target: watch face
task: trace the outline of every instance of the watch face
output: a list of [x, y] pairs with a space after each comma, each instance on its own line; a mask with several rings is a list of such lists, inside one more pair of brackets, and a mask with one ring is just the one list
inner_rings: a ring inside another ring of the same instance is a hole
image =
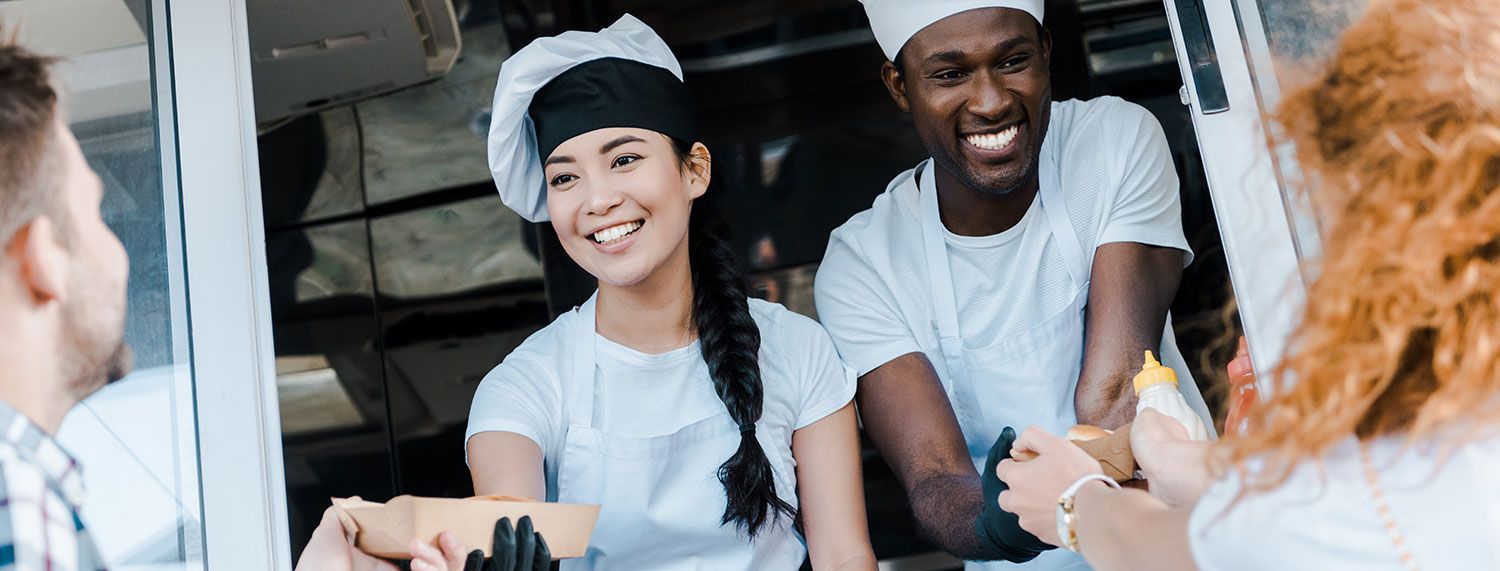
[[1072, 523], [1073, 519], [1071, 510], [1072, 506], [1071, 498], [1061, 499], [1056, 509], [1056, 521], [1058, 537], [1061, 541], [1063, 547], [1071, 551], [1076, 551], [1076, 539], [1073, 533], [1073, 527]]

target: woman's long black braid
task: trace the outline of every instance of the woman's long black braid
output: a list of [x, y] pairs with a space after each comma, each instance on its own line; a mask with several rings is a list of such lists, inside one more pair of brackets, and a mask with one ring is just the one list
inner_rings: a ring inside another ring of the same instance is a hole
[[[768, 523], [783, 515], [795, 519], [795, 509], [777, 494], [771, 465], [754, 432], [755, 423], [762, 415], [764, 394], [758, 357], [761, 340], [758, 327], [749, 311], [747, 288], [719, 205], [721, 189], [711, 182], [708, 191], [692, 205], [689, 226], [689, 252], [693, 290], [693, 319], [702, 352], [718, 395], [741, 430], [740, 448], [718, 469], [718, 477], [725, 490], [728, 503], [720, 524], [733, 523], [752, 538]], [[674, 140], [674, 147], [684, 168], [693, 168], [690, 157], [691, 143]]]

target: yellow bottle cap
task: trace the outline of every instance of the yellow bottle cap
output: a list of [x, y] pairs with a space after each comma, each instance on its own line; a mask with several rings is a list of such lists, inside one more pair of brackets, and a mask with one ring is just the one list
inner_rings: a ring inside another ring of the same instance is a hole
[[1168, 383], [1175, 385], [1179, 382], [1174, 370], [1159, 363], [1151, 351], [1147, 350], [1145, 354], [1145, 361], [1140, 372], [1134, 378], [1134, 388], [1138, 396], [1146, 388], [1153, 385]]

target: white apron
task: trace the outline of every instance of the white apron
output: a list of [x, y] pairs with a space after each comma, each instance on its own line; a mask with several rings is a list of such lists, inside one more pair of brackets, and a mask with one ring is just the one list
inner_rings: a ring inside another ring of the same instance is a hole
[[[719, 466], [739, 448], [740, 431], [726, 411], [686, 426], [669, 435], [649, 438], [618, 438], [593, 427], [596, 377], [595, 342], [595, 297], [578, 309], [573, 334], [573, 388], [569, 399], [568, 426], [558, 468], [556, 501], [603, 506], [585, 557], [563, 561], [563, 571], [591, 570], [795, 570], [802, 564], [807, 550], [785, 516], [766, 526], [752, 543], [734, 524], [719, 525], [727, 500], [716, 475]], [[794, 489], [784, 467], [775, 467], [777, 491], [784, 495]]]
[[[934, 307], [934, 327], [948, 376], [941, 378], [964, 435], [971, 459], [981, 474], [990, 448], [1004, 427], [1010, 426], [1019, 431], [1033, 424], [1059, 436], [1077, 422], [1074, 398], [1083, 358], [1086, 307], [1093, 251], [1084, 252], [1061, 196], [1053, 139], [1045, 139], [1039, 161], [1039, 197], [1050, 230], [1064, 259], [1074, 291], [1069, 305], [1023, 332], [980, 348], [965, 345], [959, 331], [956, 297], [938, 205], [933, 162], [929, 160], [918, 167], [920, 214], [925, 254]], [[1182, 392], [1195, 411], [1211, 426], [1207, 409], [1176, 346], [1168, 317], [1163, 339], [1162, 361], [1180, 374]], [[1027, 570], [1088, 569], [1081, 556], [1056, 548], [1023, 565]], [[966, 569], [998, 568], [1009, 563], [968, 563]]]

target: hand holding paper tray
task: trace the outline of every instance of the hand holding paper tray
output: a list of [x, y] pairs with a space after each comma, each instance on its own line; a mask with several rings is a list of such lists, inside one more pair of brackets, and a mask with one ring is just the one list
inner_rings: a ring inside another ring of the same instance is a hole
[[599, 506], [526, 501], [507, 501], [488, 498], [430, 498], [402, 495], [383, 503], [341, 498], [332, 499], [346, 532], [355, 536], [355, 546], [369, 554], [390, 559], [409, 559], [410, 555], [406, 547], [413, 537], [431, 545], [442, 531], [449, 531], [457, 538], [465, 551], [479, 549], [489, 556], [496, 522], [504, 516], [517, 521], [523, 516], [530, 516], [536, 530], [545, 537], [554, 560], [584, 556], [599, 510]]
[[[1128, 423], [1113, 431], [1109, 431], [1086, 425], [1076, 425], [1068, 431], [1066, 437], [1098, 461], [1104, 474], [1118, 482], [1125, 482], [1135, 478], [1136, 466], [1130, 443], [1130, 424]], [[1013, 453], [1013, 458], [1018, 461], [1027, 461], [1036, 458], [1034, 453]]]

